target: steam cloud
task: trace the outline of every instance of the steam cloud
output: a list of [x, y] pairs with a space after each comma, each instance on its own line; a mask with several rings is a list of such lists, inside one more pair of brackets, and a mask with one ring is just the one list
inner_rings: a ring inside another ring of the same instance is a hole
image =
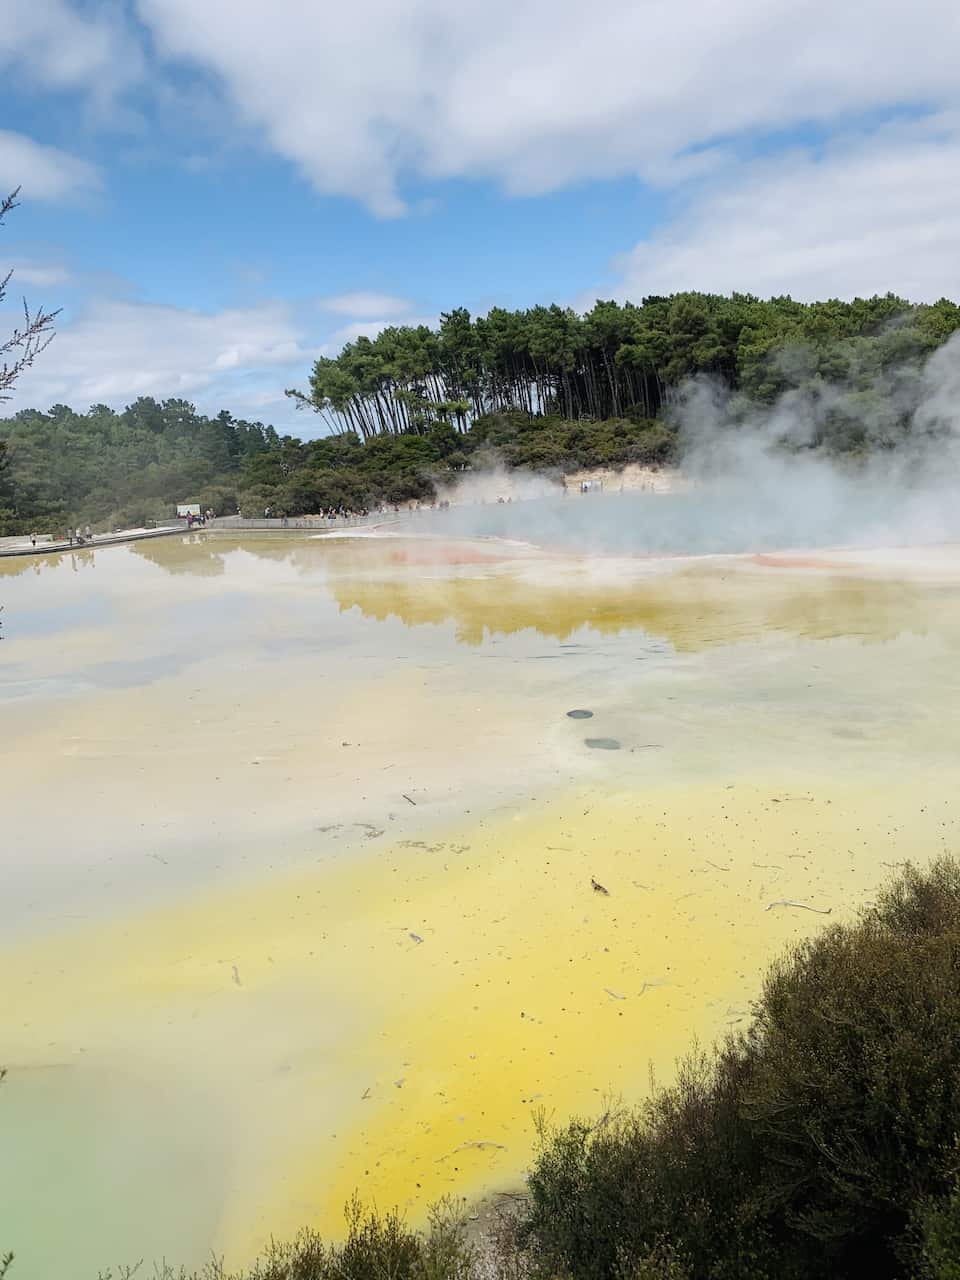
[[[577, 550], [619, 553], [700, 554], [825, 547], [891, 547], [960, 541], [960, 332], [920, 364], [904, 364], [875, 376], [865, 388], [861, 380], [839, 385], [808, 378], [802, 349], [784, 354], [782, 370], [797, 382], [771, 408], [759, 410], [706, 379], [687, 384], [674, 411], [685, 447], [682, 468], [685, 483], [671, 494], [632, 492], [563, 496], [559, 489], [529, 487], [509, 505], [496, 503], [496, 496], [509, 494], [508, 473], [477, 473], [450, 496], [456, 505], [448, 512], [420, 514], [417, 525], [425, 532], [521, 539]], [[835, 455], [816, 447], [828, 425], [839, 422], [844, 430], [870, 443], [867, 455]]]

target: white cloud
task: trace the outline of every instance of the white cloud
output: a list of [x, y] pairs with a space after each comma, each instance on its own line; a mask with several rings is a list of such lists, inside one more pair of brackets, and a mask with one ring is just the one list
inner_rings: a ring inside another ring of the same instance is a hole
[[95, 96], [102, 96], [135, 79], [141, 71], [142, 56], [136, 43], [124, 28], [122, 10], [117, 4], [101, 3], [95, 8], [79, 11], [64, 0], [4, 0], [3, 21], [0, 25], [0, 70], [14, 70], [46, 88], [57, 89], [85, 88]]
[[[492, 179], [510, 193], [535, 194], [580, 181], [633, 174], [672, 193], [679, 214], [620, 261], [622, 292], [633, 296], [688, 287], [818, 296], [893, 289], [917, 299], [960, 294], [960, 222], [953, 207], [960, 184], [960, 7], [952, 0], [872, 0], [869, 9], [825, 0], [609, 0], [591, 8], [576, 0], [355, 0], [350, 6], [306, 5], [299, 0], [135, 0], [161, 57], [197, 67], [201, 73], [192, 89], [158, 67], [149, 80], [159, 115], [183, 92], [206, 104], [200, 134], [221, 118], [206, 102], [208, 86], [235, 119], [294, 164], [320, 193], [353, 196], [384, 216], [403, 212], [405, 187], [419, 203], [432, 179]], [[291, 424], [278, 388], [304, 383], [312, 356], [391, 323], [419, 323], [411, 303], [390, 294], [360, 290], [318, 300], [331, 328], [314, 335], [290, 307], [276, 304], [206, 313], [119, 300], [97, 302], [62, 329], [49, 356], [23, 379], [17, 404], [124, 402], [140, 394], [189, 396], [204, 405], [266, 404]], [[134, 29], [123, 25], [123, 0], [8, 0], [0, 30], [0, 71], [51, 89], [85, 89], [94, 100], [146, 79]], [[96, 188], [100, 175], [84, 160], [0, 129], [0, 193], [22, 182], [25, 197], [56, 200]], [[811, 124], [842, 135], [822, 149], [756, 150], [757, 139], [809, 135]], [[39, 288], [69, 283], [53, 265], [24, 260], [17, 282]], [[906, 106], [931, 112], [925, 120], [868, 130], [863, 118]]]
[[418, 316], [409, 314], [402, 317], [367, 319], [353, 321], [339, 328], [330, 335], [324, 345], [323, 354], [328, 355], [337, 354], [344, 345], [362, 336], [373, 339], [384, 329], [392, 325], [400, 325], [413, 327], [424, 326], [436, 328], [439, 322], [438, 316]]
[[[333, 331], [317, 333], [308, 328], [307, 318], [281, 302], [209, 312], [103, 297], [75, 317], [59, 320], [53, 346], [19, 380], [13, 400], [3, 408], [7, 414], [29, 407], [45, 409], [58, 402], [83, 410], [97, 402], [120, 409], [140, 396], [188, 399], [212, 414], [223, 408], [272, 423], [279, 429], [307, 436], [323, 431], [322, 421], [313, 415], [300, 413], [283, 393], [288, 386], [305, 388], [313, 360], [322, 354], [337, 354], [344, 343], [362, 334], [373, 336], [394, 319], [351, 322]], [[0, 332], [8, 331], [16, 315], [0, 309]], [[436, 325], [436, 317], [405, 317], [403, 323]]]
[[711, 159], [688, 154], [717, 141], [843, 117], [899, 104], [943, 105], [960, 101], [956, 57], [960, 35], [960, 8], [951, 0], [872, 0], [869, 10], [828, 0], [660, 0], [607, 0], [600, 8], [572, 0], [463, 0], [356, 0], [348, 6], [306, 5], [298, 0], [137, 0], [163, 54], [194, 63], [217, 77], [241, 118], [258, 128], [274, 149], [295, 162], [320, 192], [356, 196], [383, 215], [402, 211], [402, 178], [490, 177], [516, 193], [541, 193], [578, 180], [634, 173], [668, 183]]
[[93, 190], [99, 186], [99, 175], [94, 166], [55, 147], [43, 145], [22, 134], [0, 130], [0, 190], [5, 194], [17, 187], [22, 187], [23, 198], [54, 201]]
[[765, 296], [787, 292], [800, 299], [865, 296], [890, 290], [915, 301], [934, 301], [943, 296], [960, 297], [960, 220], [957, 216], [957, 194], [960, 189], [960, 117], [881, 129], [868, 136], [835, 141], [820, 154], [798, 150], [726, 173], [697, 191], [687, 212], [632, 250], [621, 262], [622, 282], [618, 294], [632, 298], [689, 289], [723, 292], [746, 291]]
[[60, 265], [26, 262], [17, 262], [13, 267], [13, 277], [9, 288], [15, 292], [18, 286], [23, 285], [38, 288], [47, 288], [71, 284], [74, 278], [68, 269]]
[[395, 316], [409, 314], [413, 305], [406, 299], [387, 294], [367, 291], [356, 291], [319, 299], [319, 305], [323, 310], [348, 317]]
[[[625, 268], [628, 288], [668, 288], [680, 283], [806, 292], [895, 287], [926, 295], [949, 268], [937, 255], [954, 252], [947, 190], [956, 176], [957, 131], [948, 114], [960, 111], [960, 7], [952, 0], [872, 0], [868, 10], [830, 0], [605, 0], [598, 10], [573, 0], [355, 0], [350, 6], [306, 5], [297, 0], [135, 0], [159, 57], [199, 69], [193, 88], [159, 69], [150, 78], [157, 105], [204, 89], [275, 151], [291, 160], [321, 193], [354, 196], [382, 215], [403, 212], [405, 186], [419, 203], [424, 180], [492, 178], [511, 193], [536, 194], [585, 180], [633, 174], [680, 197], [681, 218], [633, 253]], [[120, 0], [7, 0], [14, 9], [0, 31], [0, 63], [50, 87], [119, 86], [141, 79], [145, 57]], [[33, 194], [54, 200], [97, 181], [91, 166], [14, 134], [0, 134], [0, 170]], [[327, 312], [367, 326], [410, 314], [405, 299], [363, 291], [320, 300]], [[811, 125], [846, 131], [850, 140], [819, 157], [798, 151], [776, 160], [752, 159], [759, 139], [808, 135]], [[940, 114], [939, 122], [856, 134], [857, 121], [907, 107]], [[213, 109], [203, 117], [206, 130], [220, 117]]]
[[177, 307], [118, 301], [100, 301], [74, 319], [58, 323], [58, 333], [48, 353], [21, 377], [11, 409], [27, 406], [46, 407], [59, 401], [81, 409], [99, 401], [119, 408], [141, 395], [217, 401], [217, 408], [231, 405], [246, 380], [268, 384], [274, 394], [291, 376], [303, 380], [313, 352], [287, 307], [277, 303], [205, 313]]

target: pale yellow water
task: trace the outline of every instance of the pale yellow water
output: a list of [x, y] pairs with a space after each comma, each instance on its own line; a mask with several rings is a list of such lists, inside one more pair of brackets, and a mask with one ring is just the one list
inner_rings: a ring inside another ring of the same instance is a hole
[[[266, 1240], [310, 1223], [335, 1232], [351, 1190], [417, 1215], [444, 1191], [472, 1196], [517, 1182], [530, 1159], [536, 1110], [558, 1119], [598, 1109], [609, 1094], [638, 1098], [697, 1037], [706, 1043], [746, 1018], [765, 963], [788, 943], [861, 907], [895, 863], [956, 847], [953, 765], [959, 704], [960, 574], [955, 556], [836, 559], [816, 568], [733, 560], [652, 563], [578, 559], [487, 543], [273, 541], [243, 545], [194, 538], [108, 549], [59, 565], [0, 560], [4, 620], [1, 761], [4, 823], [0, 1013], [0, 1246], [17, 1250], [20, 1280], [164, 1255], [193, 1262], [216, 1250], [239, 1262]], [[618, 751], [587, 746], [587, 738], [618, 740]]]

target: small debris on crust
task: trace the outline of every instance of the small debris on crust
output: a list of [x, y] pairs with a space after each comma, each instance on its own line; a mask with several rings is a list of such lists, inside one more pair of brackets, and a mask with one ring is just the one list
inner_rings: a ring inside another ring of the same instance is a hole
[[439, 1163], [444, 1161], [464, 1150], [475, 1149], [479, 1150], [492, 1149], [504, 1151], [508, 1149], [504, 1145], [493, 1141], [473, 1141], [462, 1144], [446, 1155], [437, 1158], [435, 1162]]
[[777, 900], [768, 904], [765, 910], [768, 911], [777, 906], [782, 906], [798, 908], [821, 914], [832, 914], [832, 908], [823, 909], [812, 906], [808, 904], [790, 900]]

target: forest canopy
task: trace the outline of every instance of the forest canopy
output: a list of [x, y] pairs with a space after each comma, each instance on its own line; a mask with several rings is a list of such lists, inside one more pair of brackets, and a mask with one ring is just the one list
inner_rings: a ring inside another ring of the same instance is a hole
[[947, 300], [919, 307], [895, 296], [804, 304], [785, 296], [764, 300], [746, 294], [718, 295], [683, 293], [667, 297], [648, 297], [639, 304], [600, 301], [584, 316], [556, 305], [511, 312], [498, 307], [474, 320], [463, 307], [442, 315], [436, 331], [425, 326], [384, 328], [376, 338], [361, 337], [345, 345], [338, 356], [315, 362], [308, 393], [287, 392], [322, 415], [332, 431], [352, 430], [365, 440], [385, 433], [426, 432], [438, 422], [450, 422], [462, 432], [483, 415], [514, 410], [537, 416], [600, 420], [625, 418], [637, 422], [658, 418], [688, 378], [707, 374], [756, 403], [769, 404], [802, 377], [866, 384], [880, 371], [924, 358], [960, 326], [960, 308]]
[[908, 430], [924, 360], [960, 328], [960, 307], [946, 299], [919, 307], [893, 295], [805, 304], [790, 299], [682, 293], [633, 303], [599, 301], [585, 316], [555, 305], [511, 312], [498, 307], [475, 319], [462, 307], [443, 315], [438, 326], [391, 327], [346, 344], [338, 356], [315, 362], [306, 392], [287, 392], [299, 405], [318, 414], [323, 435], [305, 441], [223, 411], [210, 418], [185, 401], [141, 398], [121, 412], [99, 404], [81, 413], [60, 404], [46, 411], [26, 409], [0, 422], [0, 533], [48, 531], [78, 520], [106, 527], [169, 516], [177, 501], [198, 501], [219, 513], [272, 511], [290, 515], [431, 497], [438, 481], [493, 460], [509, 466], [565, 473], [583, 467], [664, 464], [682, 456], [677, 407], [691, 378], [710, 378], [728, 391], [743, 411], [771, 406], [787, 391], [843, 386], [846, 407], [833, 414], [813, 444], [834, 452], [857, 453], [892, 447]]

